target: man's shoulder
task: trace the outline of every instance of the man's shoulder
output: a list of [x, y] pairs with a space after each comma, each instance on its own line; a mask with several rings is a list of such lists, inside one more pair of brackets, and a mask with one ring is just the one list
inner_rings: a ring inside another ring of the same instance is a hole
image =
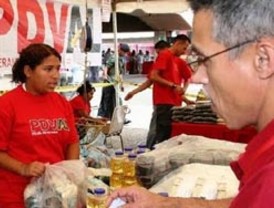
[[172, 56], [173, 55], [171, 51], [168, 49], [164, 49], [160, 51], [158, 55]]

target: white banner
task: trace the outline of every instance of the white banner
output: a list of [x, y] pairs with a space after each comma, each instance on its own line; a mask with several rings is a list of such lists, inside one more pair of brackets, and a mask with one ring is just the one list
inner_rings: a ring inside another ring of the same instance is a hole
[[[17, 0], [0, 0], [0, 74], [10, 74], [12, 65], [18, 56], [19, 52], [30, 43], [43, 42], [55, 47], [62, 55], [64, 58], [63, 67], [67, 67], [66, 59], [71, 64], [85, 65], [82, 62], [83, 59], [77, 60], [72, 60], [67, 57], [76, 57], [72, 54], [76, 53], [79, 54], [79, 44], [72, 44], [72, 40], [86, 22], [86, 12], [84, 6], [81, 7], [53, 1], [43, 0], [33, 0], [29, 1]], [[100, 8], [88, 9], [88, 22], [92, 29], [93, 40], [94, 46], [92, 51], [89, 55], [89, 63], [94, 66], [101, 65], [101, 30], [101, 15]]]

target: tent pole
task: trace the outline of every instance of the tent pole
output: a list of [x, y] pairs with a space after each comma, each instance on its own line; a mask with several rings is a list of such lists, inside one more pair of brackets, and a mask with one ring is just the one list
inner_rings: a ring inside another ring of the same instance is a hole
[[[86, 83], [86, 79], [88, 67], [88, 51], [85, 50], [85, 55], [84, 66], [85, 64], [84, 69], [83, 81], [84, 89], [84, 95], [87, 103], [88, 102], [89, 102], [87, 98], [87, 92]], [[86, 22], [85, 24], [88, 24], [88, 7], [87, 0], [86, 0], [85, 4], [85, 8]]]
[[116, 99], [116, 106], [120, 105], [119, 98], [119, 84], [120, 79], [119, 66], [119, 60], [118, 47], [117, 32], [118, 34], [117, 27], [117, 21], [116, 4], [116, 0], [113, 0], [112, 3], [112, 11], [113, 27], [114, 39], [114, 43], [115, 61], [115, 79], [117, 82], [118, 83], [114, 83], [115, 90], [116, 94], [115, 93]]

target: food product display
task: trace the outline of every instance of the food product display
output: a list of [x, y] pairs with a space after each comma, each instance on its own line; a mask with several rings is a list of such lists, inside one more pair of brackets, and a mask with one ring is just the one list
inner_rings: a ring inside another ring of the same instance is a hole
[[173, 170], [186, 164], [193, 163], [200, 163], [220, 165], [229, 165], [230, 162], [234, 160], [243, 152], [246, 145], [244, 144], [230, 142], [226, 141], [210, 139], [205, 137], [200, 136], [186, 135], [181, 135], [156, 145], [156, 149], [150, 152], [144, 153], [138, 156], [136, 161], [137, 171], [138, 178], [145, 187], [149, 188], [156, 183], [163, 177]]
[[150, 189], [151, 191], [156, 193], [167, 192], [169, 196], [178, 197], [195, 197], [207, 199], [217, 199], [230, 198], [235, 196], [238, 192], [239, 182], [232, 171], [229, 166], [224, 166], [201, 164], [199, 164], [188, 164], [181, 167], [173, 171], [161, 180]]
[[219, 122], [219, 118], [216, 114], [216, 113], [212, 111], [210, 102], [201, 102], [203, 103], [198, 103], [194, 105], [184, 106], [186, 107], [177, 106], [173, 107], [172, 110], [172, 120], [175, 121], [187, 122], [194, 123], [217, 123]]

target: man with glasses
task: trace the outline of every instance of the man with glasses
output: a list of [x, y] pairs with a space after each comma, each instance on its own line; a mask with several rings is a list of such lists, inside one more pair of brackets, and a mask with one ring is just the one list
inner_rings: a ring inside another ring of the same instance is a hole
[[110, 200], [119, 196], [127, 200], [127, 208], [141, 207], [146, 208], [151, 207], [158, 208], [163, 207], [196, 208], [200, 207], [209, 208], [265, 208], [274, 206], [274, 107], [274, 29], [273, 25], [274, 17], [274, 0], [189, 0], [194, 13], [192, 44], [196, 60], [190, 63], [196, 73], [192, 80], [204, 85], [204, 88], [212, 101], [213, 108], [226, 122], [227, 126], [233, 129], [239, 129], [248, 125], [254, 125], [259, 133], [251, 141], [244, 152], [237, 161], [231, 163], [231, 167], [237, 177], [240, 181], [239, 192], [233, 199], [209, 200], [198, 199], [166, 198], [155, 195], [141, 188], [130, 188], [118, 190], [111, 195]]

